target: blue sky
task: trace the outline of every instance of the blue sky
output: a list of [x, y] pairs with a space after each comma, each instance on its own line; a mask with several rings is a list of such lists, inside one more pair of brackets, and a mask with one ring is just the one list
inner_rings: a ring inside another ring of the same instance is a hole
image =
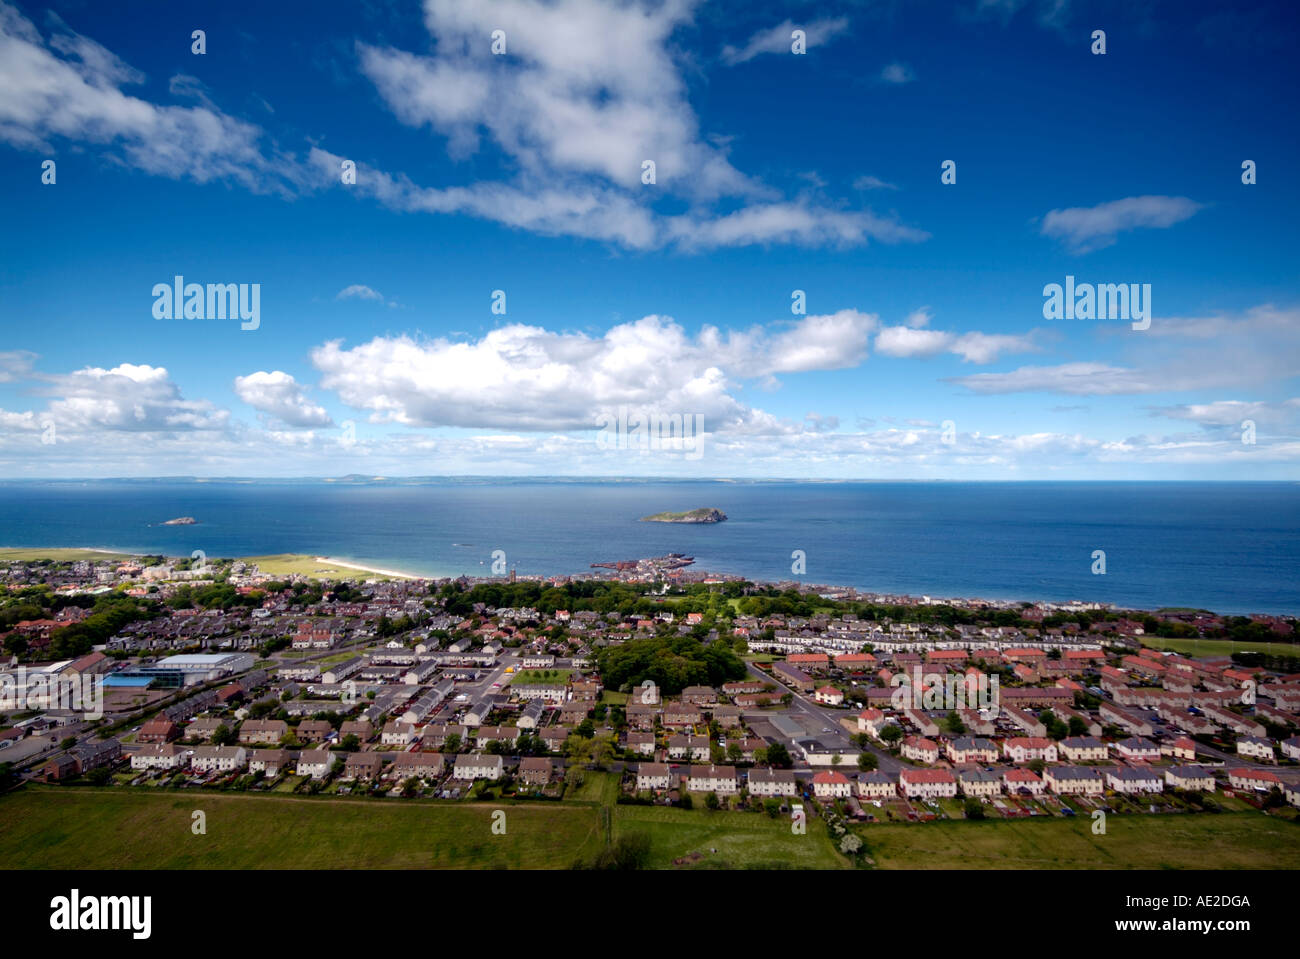
[[[997, 0], [836, 3], [595, 3], [588, 0], [325, 4], [139, 3], [129, 18], [100, 3], [0, 3], [0, 161], [5, 219], [0, 260], [0, 477], [527, 474], [979, 479], [1294, 479], [1300, 457], [1300, 314], [1297, 243], [1295, 10], [1285, 2], [1223, 12], [1218, 4]], [[1043, 288], [1070, 275], [1081, 283], [1150, 284], [1151, 328], [1134, 331], [1126, 319], [1045, 320]], [[258, 329], [227, 319], [155, 319], [153, 287], [182, 274], [187, 282], [259, 284]], [[692, 449], [613, 450], [596, 426], [619, 411], [702, 421], [705, 435]], [[806, 291], [807, 314], [791, 313], [792, 290]], [[1257, 183], [1242, 184], [1242, 161], [1255, 161]], [[505, 31], [505, 54], [491, 54], [493, 30]], [[341, 183], [342, 160], [356, 164], [356, 183]], [[506, 292], [506, 314], [492, 313], [493, 290]], [[642, 161], [655, 160], [656, 183], [642, 183]], [[956, 183], [941, 183], [943, 161], [956, 162]], [[791, 31], [802, 30], [807, 52], [791, 53]], [[1096, 29], [1106, 31], [1106, 54], [1091, 53]], [[204, 30], [206, 53], [192, 53], [192, 31]]]

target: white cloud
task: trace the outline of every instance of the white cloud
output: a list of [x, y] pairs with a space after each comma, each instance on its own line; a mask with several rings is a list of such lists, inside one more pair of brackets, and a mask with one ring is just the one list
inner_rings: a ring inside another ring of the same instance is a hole
[[878, 353], [897, 358], [931, 357], [945, 352], [960, 356], [966, 362], [984, 364], [995, 361], [1001, 354], [1035, 351], [1034, 333], [1023, 335], [988, 334], [976, 331], [959, 333], [927, 329], [932, 316], [924, 306], [910, 314], [901, 326], [883, 327], [876, 336], [875, 348]]
[[1072, 253], [1085, 253], [1115, 244], [1119, 233], [1142, 228], [1163, 229], [1189, 219], [1204, 206], [1186, 197], [1146, 195], [1105, 202], [1093, 207], [1080, 207], [1051, 210], [1042, 219], [1041, 234], [1062, 241]]
[[915, 77], [911, 68], [901, 63], [895, 62], [885, 66], [881, 73], [881, 80], [886, 83], [896, 85], [902, 85], [913, 81]]
[[864, 175], [857, 178], [853, 184], [854, 189], [861, 190], [874, 190], [878, 189], [891, 190], [898, 190], [899, 186], [871, 175]]
[[211, 430], [223, 429], [229, 424], [229, 413], [204, 400], [186, 401], [165, 368], [124, 363], [110, 369], [87, 367], [69, 374], [40, 376], [45, 384], [37, 392], [53, 396], [42, 419], [52, 420], [60, 431], [79, 430], [108, 430], [133, 432]]
[[1292, 398], [1281, 402], [1263, 401], [1221, 400], [1209, 403], [1189, 404], [1151, 408], [1152, 414], [1175, 419], [1188, 420], [1205, 427], [1227, 427], [1238, 429], [1244, 420], [1252, 420], [1259, 424], [1294, 427], [1300, 412], [1300, 398]]
[[378, 301], [382, 302], [384, 298], [383, 294], [367, 286], [358, 284], [353, 284], [341, 290], [336, 296], [336, 300], [352, 299], [352, 298]]
[[[356, 189], [396, 209], [471, 215], [542, 233], [596, 239], [643, 251], [673, 244], [692, 251], [755, 244], [853, 245], [871, 241], [916, 243], [929, 235], [872, 212], [837, 209], [805, 199], [791, 200], [731, 165], [724, 137], [703, 136], [668, 41], [689, 20], [693, 4], [687, 0], [654, 4], [637, 0], [616, 5], [597, 0], [485, 0], [471, 4], [425, 0], [425, 22], [438, 44], [430, 57], [364, 43], [357, 48], [362, 69], [398, 119], [411, 126], [428, 126], [447, 138], [449, 153], [460, 158], [475, 152], [485, 137], [501, 150], [517, 172], [510, 182], [481, 182], [445, 188], [423, 188], [402, 175], [358, 166]], [[310, 159], [324, 181], [337, 179], [339, 157], [317, 148]], [[819, 21], [807, 28], [811, 44], [823, 42], [846, 25], [839, 21]], [[665, 218], [652, 209], [665, 195], [686, 199], [689, 209]], [[493, 56], [487, 39], [495, 29], [505, 31], [507, 55]], [[655, 184], [642, 183], [644, 161], [655, 163]], [[716, 213], [712, 205], [726, 197], [738, 200], [727, 213]]]
[[[252, 190], [284, 190], [296, 171], [292, 162], [273, 162], [264, 157], [259, 146], [261, 129], [218, 111], [207, 102], [200, 106], [160, 106], [122, 92], [120, 87], [141, 84], [145, 77], [95, 41], [71, 32], [55, 16], [56, 31], [46, 43], [32, 23], [13, 7], [0, 3], [0, 141], [28, 150], [50, 150], [59, 138], [104, 146], [110, 157], [151, 174], [200, 182], [222, 179], [236, 180]], [[178, 77], [177, 92], [192, 96], [197, 88]]]
[[786, 328], [725, 332], [707, 326], [694, 338], [668, 317], [652, 316], [615, 326], [599, 337], [514, 324], [496, 329], [476, 341], [417, 340], [407, 336], [378, 338], [346, 350], [338, 340], [325, 343], [310, 353], [324, 388], [334, 390], [347, 405], [370, 412], [372, 421], [424, 426], [450, 426], [534, 431], [593, 429], [599, 414], [622, 405], [667, 413], [702, 413], [710, 431], [780, 431], [792, 428], [734, 397], [736, 379], [769, 378], [779, 374], [857, 366], [865, 359], [875, 316], [845, 309], [835, 314], [805, 317]]
[[269, 372], [259, 371], [235, 379], [234, 386], [236, 394], [243, 402], [291, 427], [326, 427], [334, 425], [332, 419], [324, 408], [309, 401], [305, 394], [305, 388], [290, 374], [278, 370]]
[[1236, 315], [1182, 318], [1154, 316], [1150, 329], [1124, 338], [1127, 363], [1111, 361], [1076, 361], [1056, 366], [1030, 366], [1003, 373], [978, 374], [951, 380], [977, 393], [1050, 392], [1072, 395], [1121, 395], [1248, 387], [1287, 380], [1295, 376], [1295, 356], [1300, 355], [1300, 308], [1279, 308], [1267, 303]]
[[841, 17], [821, 19], [803, 26], [788, 20], [774, 27], [758, 31], [752, 35], [743, 47], [725, 46], [721, 52], [721, 59], [728, 65], [735, 65], [749, 61], [763, 54], [790, 54], [792, 50], [792, 34], [795, 29], [803, 29], [805, 36], [805, 47], [810, 50], [814, 47], [824, 44], [847, 29], [849, 20]]

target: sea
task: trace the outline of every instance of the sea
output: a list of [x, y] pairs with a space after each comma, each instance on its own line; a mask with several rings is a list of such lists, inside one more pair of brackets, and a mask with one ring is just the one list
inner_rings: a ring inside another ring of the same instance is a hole
[[[694, 569], [757, 579], [854, 587], [874, 593], [955, 598], [1099, 602], [1140, 609], [1195, 607], [1226, 613], [1300, 614], [1300, 482], [826, 482], [432, 478], [421, 480], [180, 480], [0, 481], [0, 547], [83, 547], [184, 556], [201, 549], [209, 558], [303, 552], [428, 577], [491, 575], [495, 550], [520, 576], [590, 573], [591, 564], [679, 553], [694, 557]], [[641, 523], [645, 514], [716, 507], [729, 517], [716, 525]], [[195, 525], [160, 525], [178, 516], [193, 516]]]

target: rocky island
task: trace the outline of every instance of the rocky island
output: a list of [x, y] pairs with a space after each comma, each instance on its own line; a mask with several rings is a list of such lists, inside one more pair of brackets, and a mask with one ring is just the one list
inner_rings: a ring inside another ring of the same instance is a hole
[[694, 524], [717, 523], [727, 519], [726, 515], [721, 511], [715, 508], [701, 508], [683, 512], [663, 512], [640, 518], [641, 522], [681, 523]]
[[162, 525], [174, 526], [183, 525], [193, 525], [197, 523], [197, 520], [192, 517], [186, 516], [172, 519], [165, 521]]

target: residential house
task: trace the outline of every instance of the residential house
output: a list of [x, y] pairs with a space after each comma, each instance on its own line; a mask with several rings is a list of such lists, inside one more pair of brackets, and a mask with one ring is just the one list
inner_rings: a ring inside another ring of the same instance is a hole
[[712, 792], [722, 795], [732, 795], [739, 792], [739, 780], [734, 766], [718, 765], [709, 764], [691, 766], [688, 773], [687, 789], [693, 792]]
[[853, 784], [846, 775], [833, 770], [824, 770], [815, 774], [812, 780], [814, 795], [821, 799], [840, 798], [847, 798], [853, 794]]
[[1057, 744], [1059, 754], [1066, 760], [1070, 762], [1102, 762], [1108, 758], [1108, 750], [1106, 744], [1100, 740], [1091, 736], [1066, 737]]
[[1046, 767], [1042, 776], [1049, 790], [1059, 795], [1101, 795], [1107, 786], [1103, 769], [1095, 767], [1061, 765]]
[[946, 798], [955, 797], [957, 793], [957, 780], [948, 769], [917, 769], [903, 768], [899, 774], [899, 789], [906, 798]]
[[314, 779], [322, 779], [329, 775], [334, 763], [334, 758], [328, 749], [314, 749], [301, 752], [297, 763], [296, 774], [300, 776], [309, 776]]
[[503, 760], [500, 755], [478, 754], [466, 754], [458, 756], [453, 767], [453, 778], [460, 780], [496, 780], [502, 778], [504, 767]]
[[666, 790], [671, 788], [671, 773], [670, 768], [667, 764], [651, 763], [641, 763], [638, 767], [636, 785], [637, 791], [660, 790]]
[[794, 796], [798, 794], [797, 784], [793, 770], [764, 768], [756, 768], [748, 772], [748, 788], [751, 795], [765, 797]]
[[1216, 782], [1212, 773], [1206, 768], [1199, 766], [1182, 765], [1171, 767], [1165, 770], [1166, 784], [1171, 788], [1195, 791], [1212, 792], [1216, 791]]
[[898, 793], [898, 781], [895, 775], [879, 770], [860, 772], [857, 778], [857, 793], [860, 798], [873, 800], [895, 798]]
[[1131, 794], [1150, 792], [1162, 792], [1164, 783], [1159, 772], [1148, 767], [1120, 767], [1107, 770], [1107, 787], [1116, 792]]
[[551, 759], [538, 757], [525, 757], [520, 760], [519, 769], [519, 778], [523, 783], [533, 786], [544, 786], [550, 782], [554, 772], [554, 764]]
[[247, 752], [243, 746], [194, 746], [190, 751], [190, 766], [194, 772], [203, 774], [217, 772], [224, 773], [238, 771], [247, 765]]

